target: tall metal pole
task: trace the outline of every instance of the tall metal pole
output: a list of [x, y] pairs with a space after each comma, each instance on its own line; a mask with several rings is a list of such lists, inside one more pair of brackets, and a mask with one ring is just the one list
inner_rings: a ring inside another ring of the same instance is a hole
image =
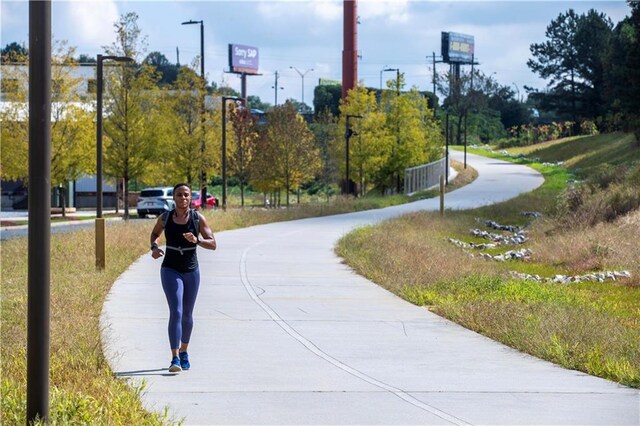
[[449, 140], [451, 131], [449, 123], [449, 114], [447, 111], [445, 121], [446, 128], [445, 133], [445, 185], [448, 185], [449, 167]]
[[204, 45], [204, 27], [203, 20], [201, 20], [200, 23], [200, 31], [201, 59], [201, 77], [204, 81], [205, 75], [205, 66]]
[[436, 61], [435, 52], [432, 52], [433, 64], [433, 85], [434, 105], [434, 118], [436, 115], [437, 105], [436, 84]]
[[103, 130], [102, 118], [103, 100], [103, 55], [99, 54], [97, 56], [96, 96], [97, 101], [96, 112], [97, 110], [96, 122], [96, 145], [97, 149], [96, 166], [96, 193], [97, 209], [96, 218], [103, 218], [103, 193], [102, 170], [103, 146], [102, 148]]
[[201, 67], [201, 78], [203, 82], [205, 91], [202, 96], [201, 117], [202, 132], [201, 153], [202, 158], [201, 167], [201, 209], [205, 210], [207, 206], [206, 200], [207, 192], [207, 180], [205, 162], [206, 142], [205, 129], [206, 119], [205, 115], [206, 109], [205, 101], [206, 91], [205, 68], [204, 45], [204, 27], [203, 20], [200, 20], [200, 27]]
[[354, 192], [351, 190], [350, 169], [350, 162], [349, 158], [350, 148], [349, 144], [351, 136], [355, 133], [351, 130], [350, 123], [350, 118], [362, 118], [362, 115], [346, 114], [345, 130], [346, 152], [346, 158], [345, 171], [346, 177], [345, 188], [343, 188], [343, 193], [351, 194]]
[[206, 142], [205, 129], [206, 119], [205, 115], [206, 109], [205, 101], [206, 91], [205, 66], [204, 45], [204, 21], [202, 20], [196, 21], [191, 19], [190, 21], [182, 22], [182, 25], [200, 24], [200, 60], [201, 78], [205, 88], [205, 93], [203, 93], [201, 101], [201, 121], [202, 131], [201, 152], [200, 177], [201, 199], [201, 208], [206, 210], [206, 197], [207, 193], [206, 180], [207, 180], [205, 162]]
[[246, 106], [246, 99], [240, 98], [233, 96], [222, 96], [222, 145], [221, 149], [222, 185], [222, 207], [225, 211], [227, 207], [227, 170], [226, 147], [226, 101], [231, 100], [242, 101], [245, 108]]
[[350, 175], [349, 162], [349, 153], [350, 149], [349, 144], [351, 135], [350, 132], [350, 128], [349, 123], [350, 115], [346, 115], [345, 130], [346, 147], [346, 151], [345, 176], [346, 174], [344, 193], [351, 195]]
[[223, 96], [222, 99], [222, 151], [221, 168], [222, 166], [222, 207], [226, 212], [227, 204], [227, 186], [226, 163], [226, 102], [227, 98]]
[[303, 105], [304, 103], [304, 78], [306, 74], [314, 70], [313, 68], [307, 69], [304, 73], [300, 71], [297, 67], [293, 66], [290, 66], [290, 69], [294, 69], [298, 74], [301, 78], [302, 84], [301, 101]]
[[51, 169], [51, 1], [30, 0], [29, 5], [29, 162], [28, 233], [28, 307], [27, 330], [27, 424], [33, 423], [38, 417], [47, 422], [49, 415], [50, 298], [50, 251]]

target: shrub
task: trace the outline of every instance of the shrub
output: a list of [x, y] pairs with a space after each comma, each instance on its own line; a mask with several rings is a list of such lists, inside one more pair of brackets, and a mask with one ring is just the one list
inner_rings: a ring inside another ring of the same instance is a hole
[[595, 122], [588, 120], [586, 120], [580, 123], [580, 133], [583, 135], [595, 135], [599, 134], [599, 132]]

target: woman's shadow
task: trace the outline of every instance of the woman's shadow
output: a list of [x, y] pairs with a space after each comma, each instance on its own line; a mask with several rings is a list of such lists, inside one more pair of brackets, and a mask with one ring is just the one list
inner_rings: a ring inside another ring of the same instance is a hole
[[168, 371], [168, 368], [159, 368], [155, 369], [137, 370], [132, 371], [128, 371], [114, 372], [114, 377], [126, 377], [147, 376], [154, 376], [152, 375], [161, 376], [175, 376], [177, 373], [172, 373]]

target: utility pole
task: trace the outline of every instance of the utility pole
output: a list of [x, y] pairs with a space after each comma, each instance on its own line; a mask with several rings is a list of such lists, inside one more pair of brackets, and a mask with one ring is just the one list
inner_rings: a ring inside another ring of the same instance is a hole
[[275, 89], [275, 106], [279, 105], [278, 104], [278, 90], [282, 90], [283, 88], [278, 85], [279, 75], [278, 71], [275, 71], [275, 82], [274, 86], [271, 87]]

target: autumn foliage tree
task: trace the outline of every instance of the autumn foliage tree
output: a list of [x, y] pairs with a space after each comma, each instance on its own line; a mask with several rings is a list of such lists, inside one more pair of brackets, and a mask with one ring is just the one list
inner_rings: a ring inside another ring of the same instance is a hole
[[249, 183], [251, 167], [251, 163], [254, 157], [258, 134], [256, 130], [256, 123], [257, 119], [251, 115], [250, 111], [246, 108], [240, 108], [236, 107], [231, 109], [230, 116], [230, 120], [234, 135], [233, 142], [230, 147], [227, 147], [228, 153], [230, 173], [238, 179], [240, 185], [241, 199], [241, 204], [244, 208], [244, 194], [246, 185]]
[[283, 105], [276, 106], [267, 113], [267, 119], [268, 123], [256, 148], [256, 157], [260, 158], [254, 165], [255, 174], [252, 180], [255, 187], [263, 190], [275, 190], [284, 189], [286, 194], [286, 204], [289, 205], [289, 195], [291, 191], [299, 188], [302, 183], [314, 177], [321, 169], [320, 154], [314, 142], [314, 137], [303, 118], [297, 113], [293, 104], [287, 102]]
[[[156, 155], [153, 127], [150, 123], [150, 119], [156, 111], [155, 106], [157, 94], [153, 92], [157, 78], [154, 68], [148, 65], [118, 65], [105, 67], [105, 108], [104, 132], [107, 137], [105, 144], [105, 172], [115, 178], [124, 178], [124, 199], [128, 201], [129, 191], [129, 184], [132, 179], [143, 179]], [[109, 55], [126, 56], [136, 60], [140, 58], [145, 48], [146, 43], [137, 24], [138, 15], [134, 13], [126, 13], [114, 24], [117, 40], [106, 50]], [[129, 203], [125, 201], [124, 218], [129, 219]]]

